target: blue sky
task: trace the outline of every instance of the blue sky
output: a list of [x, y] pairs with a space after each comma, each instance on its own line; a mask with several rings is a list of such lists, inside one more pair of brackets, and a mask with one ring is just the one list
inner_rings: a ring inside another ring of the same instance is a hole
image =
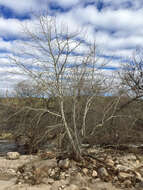
[[23, 42], [23, 34], [21, 31], [21, 25], [27, 23], [31, 25], [34, 21], [33, 15], [45, 10], [50, 16], [56, 16], [58, 20], [68, 24], [71, 31], [77, 28], [81, 28], [81, 30], [86, 31], [86, 38], [84, 39], [87, 43], [95, 41], [100, 52], [98, 56], [105, 60], [108, 64], [107, 67], [109, 68], [104, 71], [108, 74], [106, 75], [111, 75], [113, 71], [120, 67], [124, 62], [131, 61], [133, 54], [137, 48], [142, 48], [143, 44], [143, 0], [0, 0], [0, 81], [1, 79], [0, 87], [1, 91], [12, 88], [17, 82], [24, 79], [24, 76], [20, 75], [15, 75], [11, 73], [15, 67], [8, 63], [9, 61], [8, 57], [14, 54], [14, 53]]

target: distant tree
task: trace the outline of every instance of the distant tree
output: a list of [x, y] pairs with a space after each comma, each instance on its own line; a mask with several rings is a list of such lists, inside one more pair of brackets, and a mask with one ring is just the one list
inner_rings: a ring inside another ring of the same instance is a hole
[[16, 94], [16, 96], [23, 98], [32, 97], [37, 96], [38, 94], [38, 92], [36, 86], [33, 85], [33, 84], [28, 81], [24, 80], [25, 81], [22, 81], [18, 83], [15, 85], [14, 90]]
[[143, 97], [143, 57], [141, 53], [142, 52], [136, 52], [133, 57], [133, 60], [123, 65], [123, 66], [120, 73], [119, 74], [121, 82], [120, 84], [123, 90], [123, 94], [127, 93], [126, 94], [129, 98], [127, 102], [120, 107], [123, 108], [127, 105]]

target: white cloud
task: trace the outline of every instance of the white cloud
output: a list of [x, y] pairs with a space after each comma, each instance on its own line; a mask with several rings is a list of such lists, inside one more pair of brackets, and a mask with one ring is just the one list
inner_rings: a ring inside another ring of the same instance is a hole
[[34, 12], [32, 11], [36, 12], [48, 7], [48, 0], [27, 0], [29, 1], [25, 0], [0, 0], [0, 5], [6, 6], [7, 7], [11, 9], [16, 12], [16, 13], [21, 14], [29, 12]]
[[15, 19], [5, 19], [1, 17], [0, 20], [0, 36], [6, 37], [9, 36], [19, 36], [20, 34], [20, 24], [21, 22], [19, 20]]
[[[103, 0], [104, 6], [101, 12], [93, 5], [82, 6], [84, 3], [92, 2], [89, 0], [85, 0], [84, 2], [81, 0], [29, 0], [0, 0], [0, 5], [6, 6], [14, 11], [19, 14], [28, 13], [33, 10], [37, 12], [44, 9], [49, 9], [48, 4], [51, 3], [55, 3], [55, 5], [59, 5], [64, 8], [73, 7], [67, 12], [55, 12], [52, 10], [57, 16], [57, 23], [63, 23], [62, 27], [68, 23], [69, 31], [74, 32], [75, 30], [81, 32], [79, 37], [85, 39], [85, 41], [90, 43], [95, 41], [97, 45], [97, 49], [101, 50], [101, 54], [105, 55], [105, 59], [108, 63], [108, 67], [115, 67], [119, 68], [122, 62], [126, 60], [129, 61], [132, 57], [132, 55], [136, 47], [143, 47], [143, 20], [142, 22], [143, 14], [143, 9], [140, 0], [133, 1], [129, 0]], [[24, 49], [24, 46], [22, 45], [25, 34], [21, 32], [22, 30], [21, 25], [28, 25], [32, 31], [33, 30], [33, 26], [36, 21], [34, 17], [31, 17], [31, 19], [21, 21], [15, 18], [11, 18], [7, 19], [2, 17], [0, 19], [0, 75], [2, 81], [8, 81], [8, 86], [12, 85], [13, 81], [18, 81], [23, 78], [17, 75], [15, 78], [10, 74], [7, 74], [15, 68], [8, 65], [5, 67], [2, 65], [7, 64], [8, 60], [8, 56], [13, 54], [16, 51], [20, 51]], [[83, 45], [81, 48], [77, 49], [77, 53], [82, 53], [87, 50], [87, 46]], [[5, 41], [3, 38], [9, 39], [14, 37], [17, 40], [9, 41]], [[31, 59], [22, 58], [30, 65]], [[119, 58], [110, 60], [111, 56]], [[104, 70], [107, 72], [112, 73], [112, 70]], [[0, 83], [0, 88], [4, 84]], [[95, 4], [99, 1], [95, 0]], [[6, 75], [3, 73], [7, 73]]]
[[86, 7], [80, 7], [76, 8], [70, 12], [74, 19], [77, 20], [84, 25], [85, 24], [89, 23], [95, 26], [93, 27], [99, 29], [114, 30], [126, 30], [124, 31], [132, 30], [132, 31], [136, 29], [136, 30], [142, 26], [143, 28], [142, 16], [143, 18], [143, 9], [136, 11], [126, 9], [112, 10], [107, 9], [103, 10], [105, 11], [99, 12], [97, 8], [93, 6], [90, 6]]

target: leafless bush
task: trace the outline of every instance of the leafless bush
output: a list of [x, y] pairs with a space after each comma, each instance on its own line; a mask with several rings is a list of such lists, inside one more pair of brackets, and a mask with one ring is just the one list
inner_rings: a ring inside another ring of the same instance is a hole
[[58, 118], [53, 117], [47, 112], [43, 109], [39, 110], [29, 107], [23, 107], [23, 108], [19, 110], [12, 115], [7, 119], [7, 126], [8, 124], [10, 125], [11, 123], [11, 128], [9, 125], [9, 128], [15, 140], [16, 144], [20, 147], [22, 146], [25, 147], [25, 152], [28, 153], [32, 153], [37, 152], [39, 148], [44, 145], [49, 143], [51, 139], [53, 139], [57, 136], [60, 126], [62, 126], [62, 123], [56, 119]]

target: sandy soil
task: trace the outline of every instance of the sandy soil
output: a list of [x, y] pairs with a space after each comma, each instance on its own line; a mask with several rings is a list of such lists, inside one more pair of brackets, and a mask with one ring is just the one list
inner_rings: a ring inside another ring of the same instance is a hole
[[[47, 184], [36, 185], [32, 186], [25, 184], [23, 184], [15, 185], [16, 179], [14, 172], [17, 168], [25, 163], [29, 162], [31, 160], [37, 160], [38, 157], [36, 156], [27, 156], [23, 155], [25, 156], [20, 156], [20, 159], [16, 160], [8, 160], [4, 157], [0, 157], [0, 190], [59, 190], [59, 186], [58, 185], [59, 181], [55, 181], [54, 183], [55, 184], [51, 186]], [[108, 183], [102, 182], [99, 178], [98, 180], [93, 183], [95, 184], [89, 184], [90, 188], [90, 189], [97, 190], [122, 190], [119, 188], [117, 188], [110, 183]], [[50, 166], [52, 160], [45, 160]], [[66, 188], [66, 190], [77, 190], [77, 189], [71, 189]], [[136, 190], [133, 188], [129, 188], [129, 190]], [[78, 190], [81, 190], [79, 188]]]
[[[52, 189], [50, 185], [46, 185], [42, 184], [43, 185], [30, 186], [25, 184], [23, 185], [17, 185], [13, 184], [15, 183], [15, 178], [12, 179], [8, 181], [2, 180], [0, 180], [0, 190], [57, 190], [54, 186]], [[92, 188], [95, 190], [96, 187], [96, 190], [121, 190], [113, 186], [112, 185], [111, 183], [97, 182]]]

